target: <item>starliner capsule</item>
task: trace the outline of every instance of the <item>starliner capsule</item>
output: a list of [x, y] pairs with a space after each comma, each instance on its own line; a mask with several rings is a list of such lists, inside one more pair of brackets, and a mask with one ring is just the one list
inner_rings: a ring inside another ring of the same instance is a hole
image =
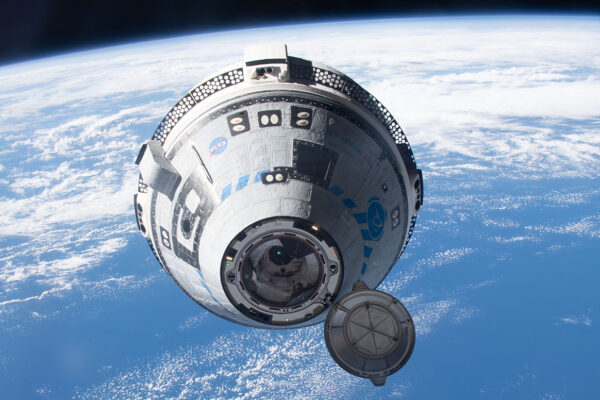
[[335, 361], [349, 372], [383, 386], [386, 377], [401, 368], [411, 355], [415, 341], [414, 323], [405, 307], [391, 295], [375, 290], [399, 259], [410, 239], [423, 198], [423, 180], [403, 131], [387, 109], [361, 86], [337, 70], [308, 60], [289, 56], [285, 45], [247, 47], [244, 61], [224, 69], [198, 84], [169, 111], [150, 140], [143, 144], [136, 162], [140, 171], [138, 191], [134, 198], [138, 226], [163, 268], [194, 301], [223, 319], [258, 328], [296, 328], [323, 322], [327, 347]]

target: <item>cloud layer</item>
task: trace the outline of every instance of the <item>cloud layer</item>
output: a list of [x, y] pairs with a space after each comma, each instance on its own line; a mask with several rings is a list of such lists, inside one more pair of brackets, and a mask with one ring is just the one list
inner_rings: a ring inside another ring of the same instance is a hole
[[[29, 305], [71, 293], [74, 287], [82, 287], [89, 297], [119, 294], [119, 290], [144, 291], [152, 274], [124, 269], [110, 276], [89, 273], [117, 260], [136, 234], [131, 205], [137, 177], [133, 160], [141, 142], [149, 137], [168, 108], [205, 75], [241, 58], [244, 45], [279, 40], [288, 42], [290, 54], [328, 63], [355, 79], [384, 103], [405, 129], [426, 180], [426, 200], [408, 251], [380, 288], [400, 297], [412, 313], [420, 337], [434, 338], [440, 324], [458, 324], [486, 313], [472, 300], [481, 289], [496, 284], [501, 278], [483, 275], [474, 265], [505, 265], [518, 246], [529, 246], [542, 257], [600, 238], [599, 182], [600, 160], [600, 21], [596, 18], [553, 20], [516, 20], [511, 21], [466, 19], [398, 20], [309, 25], [201, 35], [104, 49], [0, 68], [0, 233], [0, 319], [7, 330], [19, 323], [8, 319], [13, 310], [22, 310], [39, 322], [46, 316]], [[106, 367], [105, 381], [74, 390], [76, 398], [341, 398], [364, 394], [365, 384], [343, 372], [328, 356], [318, 326], [289, 332], [236, 331], [201, 344], [186, 344], [163, 351], [148, 350], [149, 356], [124, 369]], [[591, 316], [574, 311], [555, 318], [555, 324], [592, 327]], [[207, 317], [190, 316], [175, 327], [178, 333], [201, 328]], [[443, 279], [466, 265], [471, 268], [458, 287]], [[390, 387], [390, 398], [410, 393], [412, 382]], [[52, 384], [39, 386], [38, 395], [52, 393]]]

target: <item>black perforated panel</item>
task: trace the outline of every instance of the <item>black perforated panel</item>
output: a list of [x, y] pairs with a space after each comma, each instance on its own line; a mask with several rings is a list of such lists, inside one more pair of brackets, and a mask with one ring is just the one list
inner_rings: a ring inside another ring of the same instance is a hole
[[240, 68], [222, 74], [200, 84], [182, 98], [167, 114], [160, 123], [151, 139], [157, 140], [163, 143], [173, 128], [180, 119], [196, 105], [208, 97], [228, 87], [238, 84], [244, 80], [243, 70]]

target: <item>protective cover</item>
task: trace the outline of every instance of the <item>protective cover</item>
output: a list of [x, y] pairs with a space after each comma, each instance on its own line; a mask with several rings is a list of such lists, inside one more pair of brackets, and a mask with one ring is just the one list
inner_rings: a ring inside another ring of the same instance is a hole
[[327, 316], [324, 329], [326, 344], [331, 355], [338, 364], [347, 371], [360, 377], [371, 379], [374, 385], [380, 386], [385, 383], [386, 377], [403, 367], [410, 357], [415, 346], [415, 328], [411, 317], [406, 309], [399, 301], [389, 294], [376, 290], [371, 290], [362, 282], [357, 282], [350, 293], [345, 296], [331, 308]]

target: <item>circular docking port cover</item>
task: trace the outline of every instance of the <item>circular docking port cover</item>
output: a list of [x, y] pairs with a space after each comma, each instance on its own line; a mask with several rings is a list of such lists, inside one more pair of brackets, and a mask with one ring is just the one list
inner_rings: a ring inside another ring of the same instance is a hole
[[371, 290], [362, 282], [357, 282], [354, 286], [353, 291], [345, 296], [330, 309], [326, 319], [324, 331], [326, 344], [331, 355], [338, 364], [347, 371], [357, 376], [369, 379], [377, 386], [384, 385], [386, 377], [401, 369], [411, 356], [415, 343], [415, 328], [411, 317], [406, 309], [399, 301], [389, 294], [376, 290]]

